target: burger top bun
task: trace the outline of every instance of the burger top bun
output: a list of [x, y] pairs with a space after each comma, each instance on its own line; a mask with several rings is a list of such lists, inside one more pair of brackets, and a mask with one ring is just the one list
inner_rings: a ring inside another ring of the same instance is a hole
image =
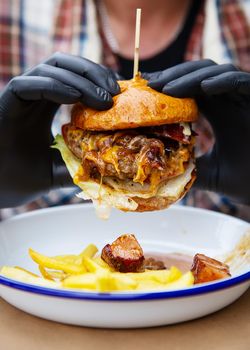
[[185, 122], [193, 122], [197, 120], [198, 113], [198, 109], [194, 100], [190, 98], [175, 98], [159, 92], [151, 88], [147, 84], [147, 80], [140, 78], [121, 81], [118, 82], [122, 92], [113, 98], [114, 103], [112, 108], [104, 111], [100, 111], [87, 107], [79, 102], [72, 108], [72, 123], [76, 126], [82, 129], [97, 131], [108, 130], [126, 129], [133, 128]]

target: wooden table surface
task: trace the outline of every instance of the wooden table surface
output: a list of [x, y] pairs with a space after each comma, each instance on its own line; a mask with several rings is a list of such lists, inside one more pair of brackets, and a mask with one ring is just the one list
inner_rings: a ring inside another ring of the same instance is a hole
[[238, 301], [226, 308], [218, 312], [203, 318], [197, 320], [175, 325], [154, 328], [127, 330], [120, 330], [98, 329], [70, 326], [52, 322], [34, 317], [23, 312], [9, 305], [0, 298], [0, 350], [69, 350], [73, 349], [80, 350], [98, 350], [131, 350], [135, 349], [140, 350], [190, 350], [250, 350], [250, 288]]

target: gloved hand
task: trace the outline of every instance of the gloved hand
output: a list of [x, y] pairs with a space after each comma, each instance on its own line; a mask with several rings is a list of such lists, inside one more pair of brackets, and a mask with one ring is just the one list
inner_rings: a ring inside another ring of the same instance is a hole
[[197, 171], [198, 177], [195, 185], [200, 188], [221, 193], [246, 204], [250, 204], [250, 93], [250, 73], [241, 72], [230, 64], [217, 65], [212, 60], [202, 60], [184, 63], [161, 72], [148, 74], [149, 86], [170, 95], [177, 97], [193, 97], [197, 100], [200, 110], [209, 121], [213, 129], [215, 136], [215, 143], [211, 152], [201, 157], [197, 161]]
[[5, 88], [0, 97], [0, 208], [20, 205], [52, 189], [67, 184], [73, 184], [57, 150], [50, 148], [53, 141], [51, 126], [53, 117], [61, 104], [71, 104], [79, 101], [96, 109], [108, 109], [113, 105], [112, 96], [119, 92], [119, 87], [112, 72], [106, 68], [83, 58], [60, 53], [56, 53], [43, 63], [35, 67], [24, 74], [11, 80]]

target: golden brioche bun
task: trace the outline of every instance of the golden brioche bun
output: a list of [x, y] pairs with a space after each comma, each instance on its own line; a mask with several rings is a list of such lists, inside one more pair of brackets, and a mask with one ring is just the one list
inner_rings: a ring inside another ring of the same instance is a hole
[[194, 100], [190, 98], [175, 98], [156, 91], [151, 88], [147, 85], [147, 80], [140, 78], [129, 80], [118, 82], [121, 89], [121, 93], [113, 97], [114, 104], [111, 109], [103, 111], [97, 111], [78, 102], [72, 109], [72, 123], [77, 127], [83, 129], [96, 131], [126, 129], [140, 127], [153, 126], [184, 122], [193, 122], [197, 120], [198, 113], [198, 109]]

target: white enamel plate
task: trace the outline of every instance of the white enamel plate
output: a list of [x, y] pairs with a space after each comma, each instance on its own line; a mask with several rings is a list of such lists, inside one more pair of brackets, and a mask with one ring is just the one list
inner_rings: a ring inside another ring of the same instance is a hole
[[[29, 257], [27, 252], [29, 247], [47, 255], [57, 255], [79, 253], [88, 243], [94, 243], [101, 249], [105, 244], [110, 243], [120, 235], [126, 233], [134, 233], [145, 251], [165, 254], [172, 252], [184, 253], [192, 256], [196, 253], [203, 253], [211, 257], [221, 258], [234, 249], [238, 242], [246, 236], [249, 229], [249, 223], [224, 215], [205, 210], [176, 206], [164, 211], [145, 213], [125, 213], [113, 211], [111, 217], [108, 221], [102, 221], [97, 218], [91, 205], [82, 204], [41, 210], [18, 216], [4, 222], [0, 223], [0, 265], [21, 266], [31, 271], [37, 272], [35, 265]], [[0, 276], [0, 296], [11, 304], [31, 314], [54, 321], [77, 325], [97, 327], [124, 328], [156, 326], [170, 324], [194, 319], [214, 312], [230, 304], [242, 295], [250, 285], [250, 266], [248, 245], [244, 252], [244, 259], [239, 259], [232, 268], [232, 277], [221, 281], [197, 285], [186, 289], [163, 291], [101, 293], [49, 288], [32, 285], [16, 281]]]

